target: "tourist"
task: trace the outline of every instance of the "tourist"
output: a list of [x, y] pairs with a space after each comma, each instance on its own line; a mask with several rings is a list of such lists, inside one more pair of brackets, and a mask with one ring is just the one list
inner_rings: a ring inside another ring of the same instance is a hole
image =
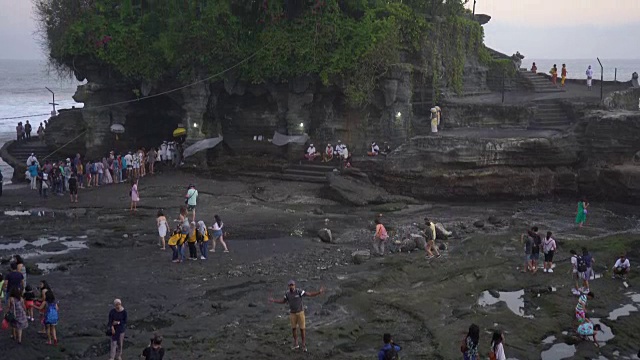
[[531, 249], [530, 266], [532, 273], [536, 273], [538, 269], [538, 263], [541, 249], [542, 245], [542, 241], [541, 237], [538, 233], [538, 227], [533, 227], [530, 232], [530, 235], [533, 241], [533, 244]]
[[166, 158], [165, 156], [166, 161], [165, 161], [167, 165], [173, 164], [172, 163], [175, 151], [175, 143], [172, 141], [167, 144]]
[[109, 360], [122, 359], [122, 354], [125, 334], [127, 321], [127, 313], [120, 299], [115, 299], [113, 303], [114, 308], [109, 311], [108, 323], [110, 326], [111, 339], [110, 346], [110, 353]]
[[309, 292], [296, 288], [296, 284], [294, 280], [290, 280], [288, 283], [288, 291], [284, 293], [284, 298], [281, 300], [276, 300], [272, 298], [268, 299], [272, 303], [284, 304], [288, 303], [290, 308], [290, 320], [294, 342], [293, 345], [292, 350], [299, 349], [296, 327], [300, 327], [302, 350], [307, 353], [305, 333], [305, 318], [303, 302], [302, 298], [306, 296], [313, 297], [324, 294], [325, 288], [322, 286], [318, 292]]
[[105, 167], [103, 163], [103, 162], [98, 159], [95, 163], [97, 171], [98, 185], [99, 186], [104, 185], [105, 183], [106, 178], [105, 173]]
[[368, 152], [367, 153], [368, 156], [378, 156], [380, 151], [379, 146], [375, 143], [377, 142], [372, 142], [371, 145], [371, 150]]
[[185, 254], [185, 247], [186, 247], [185, 243], [191, 231], [188, 219], [187, 218], [188, 213], [186, 208], [183, 206], [181, 206], [178, 220], [180, 224], [181, 237], [178, 243], [179, 260], [182, 262], [186, 259]]
[[41, 185], [42, 195], [43, 198], [46, 199], [48, 198], [48, 189], [50, 188], [50, 184], [49, 175], [47, 172], [43, 172], [42, 175]]
[[150, 345], [144, 349], [141, 356], [146, 360], [163, 360], [165, 352], [164, 348], [161, 346], [162, 342], [162, 337], [158, 335], [154, 335], [154, 337], [150, 339]]
[[26, 125], [25, 123], [24, 129], [26, 136], [26, 140], [30, 140], [31, 138], [32, 126], [29, 122], [29, 120], [26, 120]]
[[37, 159], [37, 158], [34, 153], [31, 153], [26, 162], [26, 165], [29, 166], [34, 162], [39, 166], [40, 165]]
[[5, 284], [6, 282], [3, 274], [1, 272], [0, 274], [0, 312], [4, 311], [3, 310], [3, 305], [5, 302]]
[[567, 77], [567, 73], [566, 64], [562, 64], [561, 75], [561, 87], [564, 87], [566, 78]]
[[16, 127], [16, 141], [18, 142], [22, 140], [24, 132], [24, 129], [22, 123], [20, 121]]
[[600, 324], [596, 324], [594, 325], [591, 321], [587, 319], [584, 323], [580, 324], [577, 329], [577, 332], [583, 340], [587, 340], [590, 335], [593, 341], [594, 345], [599, 348], [599, 344], [596, 338], [596, 332], [602, 331]]
[[160, 147], [159, 156], [160, 154], [160, 160], [161, 162], [166, 164], [167, 158], [167, 147], [168, 149], [167, 141], [163, 141]]
[[[589, 292], [589, 281], [594, 275], [592, 266], [595, 260], [586, 247], [582, 247], [582, 255], [578, 259], [578, 270], [581, 274], [583, 280], [583, 284], [584, 288], [583, 292]], [[586, 265], [586, 271], [584, 269]]]
[[379, 350], [378, 355], [378, 360], [395, 360], [399, 359], [398, 352], [401, 352], [401, 347], [395, 343], [389, 333], [385, 333], [383, 336], [383, 343], [384, 343], [383, 347]]
[[35, 294], [31, 285], [26, 285], [25, 290], [23, 296], [25, 304], [25, 308], [27, 312], [27, 319], [32, 322], [35, 320], [34, 317], [33, 313], [34, 303], [36, 299], [36, 298]]
[[139, 149], [138, 154], [139, 159], [140, 163], [140, 171], [141, 175], [139, 176], [143, 177], [146, 176], [146, 165], [148, 161], [147, 160], [147, 154], [144, 147], [143, 149]]
[[90, 167], [91, 165], [91, 169], [90, 171], [93, 184], [94, 187], [98, 187], [99, 186], [99, 182], [101, 179], [98, 173], [98, 168], [97, 163], [96, 161], [92, 161]]
[[552, 265], [553, 259], [554, 254], [557, 247], [555, 239], [552, 238], [552, 232], [548, 231], [545, 239], [543, 243], [544, 263], [544, 273], [553, 273]]
[[574, 287], [571, 292], [575, 295], [580, 295], [579, 286], [580, 275], [577, 268], [578, 264], [578, 256], [575, 250], [571, 249], [573, 250], [570, 250], [571, 257], [570, 259], [572, 267], [572, 276], [574, 283]]
[[131, 178], [133, 173], [133, 157], [131, 151], [130, 151], [124, 156], [123, 163], [123, 168], [126, 168], [126, 174], [127, 180]]
[[69, 187], [68, 186], [68, 180], [70, 179], [72, 171], [71, 166], [71, 162], [69, 158], [67, 158], [63, 165], [61, 173], [63, 177], [63, 181], [64, 187], [63, 186], [64, 191], [68, 191]]
[[537, 67], [535, 62], [533, 62], [533, 64], [531, 68], [531, 72], [535, 74], [537, 73]]
[[437, 115], [437, 122], [438, 126], [441, 130], [442, 127], [441, 124], [442, 110], [437, 104], [435, 107]]
[[214, 217], [214, 223], [211, 228], [213, 231], [212, 236], [213, 234], [213, 243], [212, 247], [211, 252], [215, 252], [216, 246], [218, 239], [223, 247], [225, 253], [228, 253], [229, 251], [226, 244], [224, 240], [223, 231], [223, 227], [224, 225], [219, 215], [216, 214]]
[[437, 133], [438, 131], [438, 117], [437, 110], [434, 106], [434, 108], [431, 108], [430, 113], [431, 111], [431, 133]]
[[13, 260], [12, 261], [16, 263], [17, 267], [17, 271], [21, 273], [23, 276], [24, 282], [26, 286], [27, 280], [27, 271], [23, 258], [19, 255], [17, 254], [13, 256]]
[[10, 296], [8, 306], [8, 311], [12, 313], [14, 318], [14, 321], [9, 321], [12, 327], [12, 337], [18, 344], [22, 343], [22, 331], [28, 327], [28, 321], [25, 309], [24, 299], [23, 301], [22, 296], [22, 289], [14, 287], [9, 292]]
[[589, 91], [592, 90], [593, 71], [592, 67], [589, 65], [586, 71], [587, 81], [587, 86]]
[[132, 155], [133, 171], [133, 177], [135, 177], [140, 178], [142, 173], [140, 168], [141, 166], [141, 162], [140, 151], [138, 150]]
[[154, 173], [154, 166], [156, 161], [157, 153], [154, 147], [151, 147], [147, 154], [148, 163], [149, 169], [149, 173], [153, 175]]
[[335, 153], [341, 158], [343, 158], [343, 151], [346, 150], [346, 145], [342, 144], [341, 140], [338, 140], [335, 149]]
[[87, 161], [84, 168], [86, 177], [86, 184], [87, 188], [91, 187], [92, 186], [93, 178], [92, 180], [93, 170], [92, 161]]
[[135, 178], [131, 180], [131, 191], [130, 189], [131, 203], [130, 210], [133, 214], [133, 212], [137, 212], [137, 205], [140, 200], [138, 188], [138, 180], [139, 179]]
[[80, 160], [76, 167], [76, 172], [77, 182], [78, 188], [83, 189], [84, 187], [84, 169], [83, 165], [81, 161]]
[[123, 181], [123, 172], [126, 168], [126, 166], [123, 167], [123, 162], [122, 157], [119, 153], [114, 161], [114, 169], [115, 177], [114, 181], [117, 183], [122, 183]]
[[36, 161], [32, 161], [30, 167], [29, 165], [28, 170], [30, 177], [30, 187], [33, 191], [37, 189], [37, 183], [36, 185], [39, 170], [39, 166], [37, 165]]
[[313, 144], [311, 143], [307, 149], [305, 154], [304, 156], [307, 160], [312, 161], [319, 155], [316, 150]]
[[22, 274], [18, 269], [18, 264], [15, 262], [11, 262], [10, 267], [10, 272], [6, 276], [4, 284], [5, 294], [5, 303], [9, 300], [10, 295], [13, 290], [17, 288], [21, 295], [26, 283]]
[[197, 222], [197, 234], [196, 234], [199, 245], [201, 255], [200, 260], [204, 260], [208, 259], [208, 246], [209, 236], [207, 228], [203, 220]]
[[42, 325], [42, 330], [38, 332], [41, 334], [47, 334], [46, 328], [45, 321], [45, 312], [44, 308], [41, 308], [42, 303], [46, 303], [46, 298], [47, 298], [46, 294], [52, 289], [46, 280], [40, 280], [40, 298], [34, 302], [34, 306], [39, 309], [40, 321], [39, 321]]
[[588, 211], [589, 204], [585, 196], [578, 203], [577, 208], [577, 212], [575, 220], [575, 223], [579, 225], [579, 227], [582, 227], [586, 222], [586, 218]]
[[334, 150], [331, 144], [329, 143], [328, 143], [325, 149], [325, 152], [324, 152], [322, 161], [325, 162], [329, 162], [333, 160], [333, 156]]
[[104, 169], [103, 174], [104, 172], [103, 178], [104, 176], [104, 184], [111, 184], [113, 183], [113, 179], [111, 173], [109, 164], [106, 157], [105, 159], [103, 156], [102, 163], [102, 168]]
[[191, 184], [188, 186], [188, 190], [185, 196], [185, 202], [187, 205], [187, 211], [191, 211], [192, 213], [192, 222], [195, 222], [196, 212], [196, 208], [197, 202], [198, 192], [195, 188], [195, 185]]
[[463, 354], [465, 360], [478, 360], [478, 350], [479, 338], [480, 330], [478, 325], [472, 324], [469, 328], [467, 334], [462, 341], [461, 347], [461, 351]]
[[435, 249], [436, 255], [434, 256], [438, 259], [441, 255], [438, 248], [435, 244], [436, 237], [436, 233], [435, 224], [427, 218], [424, 218], [425, 224], [429, 231], [423, 231], [422, 233], [427, 241], [425, 246], [425, 250], [427, 254], [426, 257], [428, 260], [434, 258], [433, 252]]
[[192, 260], [196, 260], [198, 259], [197, 254], [197, 249], [196, 245], [197, 241], [197, 234], [196, 223], [191, 221], [190, 226], [190, 232], [187, 239], [187, 244], [189, 251], [189, 259]]
[[156, 221], [158, 230], [161, 249], [161, 250], [165, 250], [166, 248], [165, 242], [165, 238], [169, 229], [169, 228], [166, 217], [164, 215], [162, 210], [157, 211], [157, 216]]
[[391, 153], [391, 148], [386, 141], [385, 143], [384, 141], [382, 151], [380, 151], [380, 154], [385, 156]]
[[181, 228], [179, 224], [177, 227], [169, 238], [167, 242], [167, 243], [172, 251], [172, 262], [176, 263], [180, 263], [179, 256], [179, 250], [178, 246], [182, 246], [181, 239], [184, 237], [181, 233]]
[[[498, 360], [507, 360], [505, 353], [504, 348], [503, 342], [504, 344], [504, 334], [500, 331], [494, 331], [491, 342], [491, 350], [489, 356], [490, 358]], [[491, 352], [493, 354], [493, 358], [492, 356]]]
[[38, 129], [37, 128], [38, 139], [42, 142], [44, 142], [45, 138], [45, 133], [44, 128], [42, 123], [40, 123], [40, 125]]
[[624, 280], [626, 280], [626, 276], [629, 274], [630, 270], [630, 263], [629, 261], [623, 253], [616, 261], [613, 267], [613, 277], [614, 279], [620, 277]]
[[537, 232], [538, 228], [534, 226], [524, 234], [521, 237], [521, 241], [524, 245], [525, 257], [525, 264], [524, 268], [521, 272], [533, 271], [531, 264], [531, 256], [534, 243], [533, 233]]
[[42, 303], [39, 308], [41, 310], [45, 309], [44, 322], [46, 329], [47, 339], [48, 337], [47, 345], [52, 345], [57, 346], [58, 342], [56, 331], [56, 327], [59, 319], [59, 310], [58, 305], [53, 292], [48, 290], [45, 295], [45, 302]]
[[595, 296], [593, 292], [589, 292], [587, 293], [583, 293], [580, 295], [578, 303], [575, 308], [575, 317], [579, 324], [586, 320], [586, 316], [588, 312], [587, 310], [587, 306], [588, 300], [592, 300]]
[[379, 219], [375, 219], [376, 228], [375, 233], [373, 238], [373, 242], [374, 254], [381, 256], [384, 256], [385, 243], [388, 239], [388, 235], [386, 229], [382, 223]]
[[69, 179], [68, 184], [69, 188], [70, 200], [71, 203], [77, 203], [78, 201], [78, 181], [76, 175], [76, 173], [73, 173]]
[[557, 80], [558, 72], [556, 64], [554, 64], [550, 71], [552, 84], [555, 85], [557, 85]]

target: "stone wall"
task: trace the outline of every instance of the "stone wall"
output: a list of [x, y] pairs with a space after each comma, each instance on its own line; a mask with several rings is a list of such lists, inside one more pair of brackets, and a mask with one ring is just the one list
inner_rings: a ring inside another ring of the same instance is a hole
[[611, 110], [615, 110], [640, 111], [640, 88], [630, 88], [630, 89], [621, 91], [617, 91], [612, 93], [604, 99], [604, 104], [607, 108]]
[[[448, 128], [470, 127], [513, 128], [526, 128], [533, 119], [535, 114], [535, 107], [527, 105], [511, 105], [489, 104], [469, 104], [454, 102], [443, 102], [441, 106], [443, 108], [442, 123], [443, 127]], [[430, 131], [427, 126], [426, 130]]]

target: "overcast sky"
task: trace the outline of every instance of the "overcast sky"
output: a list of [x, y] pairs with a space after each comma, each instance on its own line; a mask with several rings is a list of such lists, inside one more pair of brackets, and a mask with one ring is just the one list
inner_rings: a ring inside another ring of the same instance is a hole
[[[485, 13], [491, 15], [492, 19], [485, 27], [487, 45], [509, 55], [519, 51], [528, 58], [554, 58], [575, 59], [599, 57], [609, 59], [640, 59], [640, 43], [638, 39], [640, 32], [640, 0], [476, 0], [476, 13]], [[30, 0], [0, 0], [0, 58], [9, 59], [36, 59], [46, 57], [34, 37], [35, 26]], [[474, 0], [470, 0], [469, 8]]]

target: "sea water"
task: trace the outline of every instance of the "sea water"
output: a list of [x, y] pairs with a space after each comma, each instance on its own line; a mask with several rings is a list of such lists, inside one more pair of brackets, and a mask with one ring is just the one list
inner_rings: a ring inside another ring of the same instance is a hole
[[[0, 148], [7, 141], [16, 138], [15, 128], [20, 120], [24, 124], [28, 119], [32, 127], [32, 135], [36, 134], [39, 124], [48, 119], [52, 110], [52, 95], [45, 87], [50, 88], [55, 94], [57, 104], [56, 109], [76, 107], [82, 107], [82, 105], [75, 102], [72, 97], [80, 83], [74, 78], [60, 78], [55, 71], [49, 71], [46, 60], [12, 60], [0, 59]], [[13, 171], [4, 161], [0, 161], [0, 169], [3, 175], [5, 183], [10, 182]], [[27, 115], [42, 114], [42, 115], [16, 119], [2, 120], [2, 118]]]

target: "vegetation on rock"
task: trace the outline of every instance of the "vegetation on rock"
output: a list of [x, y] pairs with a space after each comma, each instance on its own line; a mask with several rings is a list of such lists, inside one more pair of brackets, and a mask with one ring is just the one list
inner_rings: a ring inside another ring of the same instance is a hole
[[283, 81], [302, 75], [318, 76], [325, 85], [341, 86], [353, 106], [370, 102], [378, 80], [392, 65], [404, 62], [411, 63], [424, 73], [433, 76], [434, 85], [450, 87], [459, 92], [462, 87], [462, 73], [467, 55], [478, 56], [484, 47], [482, 27], [470, 18], [464, 6], [467, 0], [198, 0], [189, 1], [168, 0], [34, 0], [43, 39], [51, 61], [56, 67], [73, 69], [78, 58], [106, 66], [132, 83], [156, 83], [177, 78], [182, 84], [220, 72], [251, 56], [235, 70], [238, 77], [248, 82]]

